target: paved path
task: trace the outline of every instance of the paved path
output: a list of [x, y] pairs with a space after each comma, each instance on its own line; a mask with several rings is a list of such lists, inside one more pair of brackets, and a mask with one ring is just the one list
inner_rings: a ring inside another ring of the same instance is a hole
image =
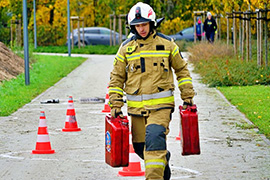
[[[116, 173], [123, 168], [112, 168], [104, 162], [104, 122], [105, 114], [101, 112], [105, 104], [80, 104], [78, 100], [82, 97], [105, 97], [107, 85], [114, 57], [110, 55], [87, 55], [88, 60], [52, 87], [9, 117], [0, 117], [0, 179], [7, 180], [11, 179], [40, 180], [46, 179], [77, 180], [83, 179], [94, 180], [102, 180], [145, 179], [141, 177], [118, 177]], [[177, 108], [173, 116], [168, 137], [168, 148], [172, 154], [171, 160], [172, 180], [181, 179], [216, 180], [253, 180], [270, 179], [270, 151], [269, 144], [254, 130], [243, 130], [238, 126], [246, 122], [245, 117], [229, 104], [215, 88], [209, 88], [199, 82], [201, 77], [192, 73], [194, 85], [197, 94], [194, 100], [198, 107], [201, 150], [201, 155], [189, 156], [182, 156], [180, 142], [174, 139], [179, 133], [179, 113]], [[56, 153], [47, 155], [34, 155], [30, 153], [35, 148], [40, 111], [45, 109], [51, 144]], [[76, 117], [82, 132], [60, 132], [64, 126], [68, 95], [73, 95], [75, 101]], [[60, 98], [60, 104], [40, 104], [40, 101], [52, 98]], [[182, 104], [178, 89], [175, 93], [175, 100], [177, 105]], [[142, 160], [141, 167], [145, 168]]]

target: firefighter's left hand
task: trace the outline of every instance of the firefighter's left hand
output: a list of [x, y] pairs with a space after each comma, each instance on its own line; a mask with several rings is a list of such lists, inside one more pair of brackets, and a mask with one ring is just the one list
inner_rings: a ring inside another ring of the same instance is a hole
[[117, 118], [119, 115], [122, 119], [124, 117], [122, 112], [121, 109], [122, 108], [113, 108], [112, 107], [111, 112], [112, 117]]
[[188, 105], [189, 106], [193, 106], [194, 104], [194, 103], [192, 99], [184, 99], [186, 100], [182, 100], [184, 101], [183, 105], [183, 109], [186, 109]]

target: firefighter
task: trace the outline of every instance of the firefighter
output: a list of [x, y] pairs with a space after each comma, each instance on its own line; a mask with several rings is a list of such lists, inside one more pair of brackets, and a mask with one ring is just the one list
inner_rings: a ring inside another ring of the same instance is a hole
[[113, 70], [110, 75], [109, 92], [109, 102], [111, 109], [111, 116], [116, 117], [122, 115], [121, 107], [124, 105], [123, 99], [124, 91], [126, 95], [128, 110], [128, 115], [131, 116], [131, 123], [132, 141], [135, 152], [145, 161], [145, 174], [146, 180], [169, 180], [171, 175], [168, 162], [170, 158], [170, 153], [167, 149], [166, 142], [166, 136], [169, 132], [169, 124], [171, 120], [171, 116], [174, 109], [174, 97], [173, 92], [175, 87], [174, 84], [172, 68], [173, 68], [177, 77], [178, 85], [181, 92], [181, 96], [185, 106], [189, 105], [193, 105], [193, 101], [194, 91], [190, 74], [187, 68], [187, 64], [182, 58], [178, 46], [174, 43], [172, 39], [156, 31], [157, 25], [155, 11], [147, 4], [140, 2], [131, 8], [128, 17], [128, 21], [131, 31], [134, 35], [122, 43], [115, 57]]

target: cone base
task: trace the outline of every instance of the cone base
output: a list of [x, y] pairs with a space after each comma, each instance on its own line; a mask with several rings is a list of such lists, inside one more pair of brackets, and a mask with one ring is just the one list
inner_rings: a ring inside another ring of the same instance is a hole
[[32, 150], [32, 154], [51, 154], [55, 153], [55, 150]]
[[145, 174], [145, 172], [143, 171], [122, 171], [124, 170], [118, 172], [118, 176], [144, 176]]
[[105, 113], [110, 113], [110, 109], [108, 110], [104, 109], [104, 110], [101, 111]]
[[81, 128], [63, 128], [62, 131], [67, 132], [80, 131], [81, 131]]

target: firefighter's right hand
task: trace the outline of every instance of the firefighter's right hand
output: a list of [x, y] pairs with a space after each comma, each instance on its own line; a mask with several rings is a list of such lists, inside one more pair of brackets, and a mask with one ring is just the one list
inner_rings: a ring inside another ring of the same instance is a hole
[[185, 99], [183, 103], [183, 108], [184, 110], [188, 107], [186, 106], [193, 106], [194, 104], [193, 100], [191, 99]]
[[117, 118], [119, 115], [122, 119], [124, 117], [122, 112], [121, 109], [122, 108], [111, 108], [111, 116], [115, 118]]

